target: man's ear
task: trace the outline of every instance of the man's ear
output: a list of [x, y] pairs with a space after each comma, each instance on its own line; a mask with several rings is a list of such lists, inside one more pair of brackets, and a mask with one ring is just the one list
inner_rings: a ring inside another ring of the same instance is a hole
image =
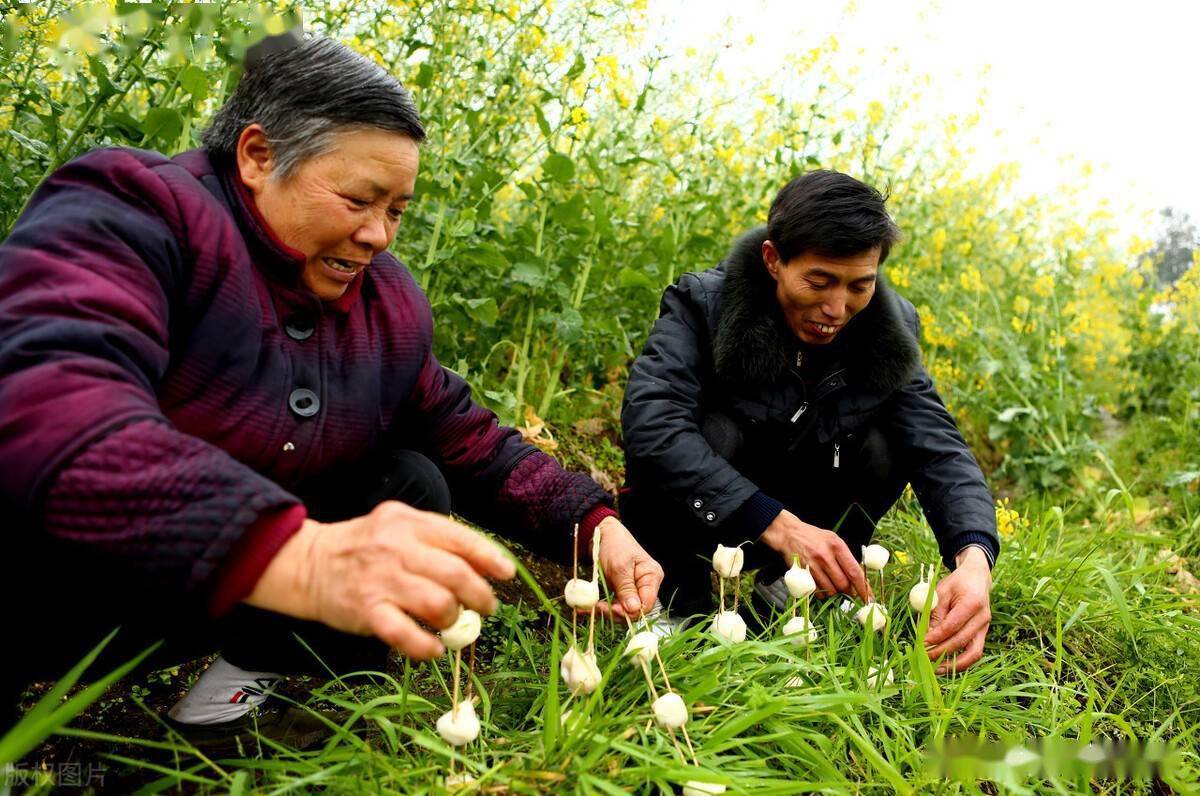
[[260, 194], [276, 166], [270, 142], [264, 129], [259, 124], [255, 123], [246, 127], [239, 137], [236, 147], [236, 159], [239, 175], [244, 185], [256, 196]]
[[762, 248], [762, 256], [765, 267], [773, 280], [778, 281], [779, 276], [778, 274], [781, 262], [779, 253], [773, 242], [768, 239], [763, 241]]

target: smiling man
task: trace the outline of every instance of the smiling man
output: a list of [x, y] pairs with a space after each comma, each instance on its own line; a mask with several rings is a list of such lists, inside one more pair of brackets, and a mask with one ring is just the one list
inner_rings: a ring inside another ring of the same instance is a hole
[[881, 268], [900, 235], [878, 191], [842, 173], [817, 170], [794, 179], [779, 192], [771, 207], [767, 226], [744, 235], [721, 264], [704, 272], [686, 274], [663, 295], [660, 316], [631, 372], [622, 413], [628, 481], [621, 500], [622, 518], [666, 569], [666, 591], [676, 615], [708, 610], [711, 594], [706, 560], [718, 542], [732, 546], [748, 542], [746, 566], [761, 568], [757, 594], [778, 608], [787, 604], [780, 571], [796, 557], [811, 570], [821, 594], [847, 593], [866, 600], [870, 590], [857, 559], [881, 518], [911, 482], [935, 533], [943, 562], [952, 572], [938, 583], [939, 604], [932, 614], [928, 653], [961, 670], [980, 659], [990, 620], [991, 568], [999, 551], [992, 497], [979, 468], [920, 361], [918, 313], [883, 283]]

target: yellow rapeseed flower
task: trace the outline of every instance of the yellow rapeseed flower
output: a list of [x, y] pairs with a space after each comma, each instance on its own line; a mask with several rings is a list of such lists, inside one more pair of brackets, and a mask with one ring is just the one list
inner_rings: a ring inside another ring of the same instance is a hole
[[943, 251], [946, 243], [947, 235], [945, 228], [940, 227], [932, 233], [931, 242], [935, 251], [939, 253]]
[[1019, 532], [1027, 530], [1030, 522], [1017, 511], [1009, 507], [1009, 500], [1006, 498], [996, 503], [996, 511], [997, 529], [1000, 536], [1006, 539], [1011, 538]]
[[965, 290], [975, 292], [979, 292], [983, 290], [984, 286], [980, 272], [976, 267], [970, 266], [961, 273], [959, 278], [960, 286]]
[[1053, 277], [1048, 274], [1042, 274], [1035, 279], [1032, 285], [1033, 292], [1040, 297], [1045, 298], [1049, 297], [1053, 292], [1055, 282]]

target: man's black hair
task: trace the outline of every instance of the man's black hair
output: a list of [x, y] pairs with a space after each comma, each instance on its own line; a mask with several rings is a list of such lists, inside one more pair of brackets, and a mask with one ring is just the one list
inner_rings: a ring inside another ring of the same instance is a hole
[[876, 247], [880, 249], [880, 265], [886, 260], [892, 246], [900, 240], [900, 231], [885, 209], [885, 198], [879, 191], [848, 175], [830, 170], [814, 170], [792, 179], [777, 195], [771, 205], [768, 217], [768, 237], [774, 244], [784, 263], [808, 251], [827, 257], [847, 257], [860, 254]]

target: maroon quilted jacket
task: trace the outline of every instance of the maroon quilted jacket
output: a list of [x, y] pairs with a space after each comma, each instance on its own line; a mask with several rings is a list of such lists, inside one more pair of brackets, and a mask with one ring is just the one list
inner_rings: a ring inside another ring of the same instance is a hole
[[234, 172], [195, 150], [172, 159], [147, 151], [103, 148], [58, 169], [38, 190], [0, 252], [0, 499], [28, 519], [22, 532], [47, 534], [119, 559], [171, 593], [207, 599], [213, 612], [221, 613], [248, 594], [267, 563], [306, 517], [297, 489], [307, 481], [391, 444], [414, 448], [432, 457], [449, 479], [456, 511], [477, 523], [547, 552], [566, 553], [575, 522], [589, 530], [611, 512], [606, 493], [587, 477], [567, 472], [471, 400], [466, 382], [440, 365], [431, 351], [431, 306], [406, 268], [387, 252], [377, 256], [339, 301], [325, 305], [297, 282], [304, 256], [276, 240]]

